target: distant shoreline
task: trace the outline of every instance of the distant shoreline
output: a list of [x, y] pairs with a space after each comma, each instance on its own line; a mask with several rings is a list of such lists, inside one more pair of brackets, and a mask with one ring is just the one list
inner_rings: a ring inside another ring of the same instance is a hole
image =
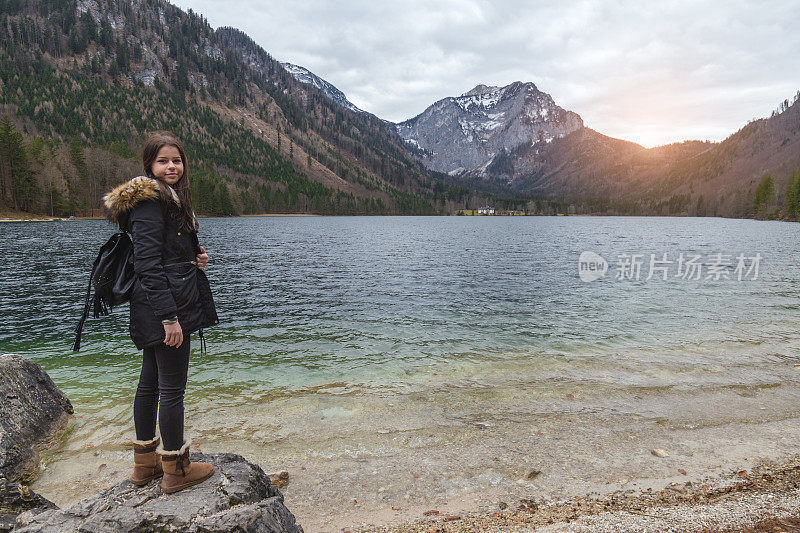
[[[241, 218], [266, 217], [318, 217], [323, 215], [304, 213], [267, 213], [265, 214], [246, 214], [237, 216]], [[229, 217], [232, 218], [238, 218], [236, 217]]]
[[29, 217], [21, 215], [5, 215], [0, 218], [0, 222], [35, 222], [58, 221], [68, 221], [91, 220], [102, 220], [105, 218], [100, 216], [90, 217], [75, 217], [71, 218], [49, 217], [35, 217], [33, 216]]
[[[26, 214], [4, 214], [0, 216], [0, 222], [36, 222], [59, 221], [73, 221], [96, 220], [105, 220], [104, 216], [86, 216], [66, 218], [56, 217], [30, 216]], [[232, 216], [225, 216], [221, 218], [279, 217], [317, 217], [322, 215], [302, 213], [267, 213], [265, 214], [252, 214]], [[198, 218], [210, 218], [206, 215], [199, 215]]]
[[[273, 217], [311, 217], [334, 216], [346, 217], [351, 216], [373, 216], [380, 217], [401, 216], [472, 217], [561, 217], [646, 217], [669, 218], [730, 218], [719, 216], [691, 217], [687, 215], [620, 215], [598, 214], [554, 214], [550, 215], [540, 214], [515, 215], [501, 214], [459, 215], [455, 214], [429, 215], [324, 215], [309, 213], [264, 213], [262, 214], [222, 215], [198, 215], [198, 218], [250, 218]], [[25, 213], [0, 213], [0, 223], [11, 222], [34, 222], [67, 221], [105, 220], [105, 216], [79, 216], [68, 218], [30, 215]], [[763, 219], [747, 218], [734, 218], [738, 220], [761, 220]], [[798, 222], [794, 220], [783, 220], [777, 219], [774, 221], [785, 222]]]

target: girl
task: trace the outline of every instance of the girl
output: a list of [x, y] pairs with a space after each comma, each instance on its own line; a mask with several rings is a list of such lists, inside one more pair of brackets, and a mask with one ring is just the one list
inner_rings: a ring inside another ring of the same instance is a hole
[[[203, 346], [202, 329], [218, 322], [208, 280], [203, 271], [209, 258], [196, 239], [198, 225], [193, 212], [186, 157], [181, 143], [171, 133], [159, 132], [149, 136], [143, 147], [142, 160], [145, 174], [120, 185], [104, 197], [108, 217], [131, 235], [136, 276], [130, 302], [130, 334], [137, 348], [143, 350], [143, 364], [133, 407], [136, 435], [132, 483], [141, 486], [163, 475], [161, 486], [164, 492], [171, 493], [203, 481], [213, 475], [214, 467], [207, 463], [192, 463], [189, 457], [191, 441], [184, 439], [184, 413], [183, 400], [187, 379], [191, 333], [198, 331]], [[157, 417], [162, 441], [155, 435]]]

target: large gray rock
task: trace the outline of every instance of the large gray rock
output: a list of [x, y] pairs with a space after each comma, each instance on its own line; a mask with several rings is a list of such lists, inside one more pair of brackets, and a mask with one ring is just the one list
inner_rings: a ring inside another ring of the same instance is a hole
[[0, 476], [11, 482], [20, 480], [29, 482], [37, 477], [40, 471], [40, 453], [58, 442], [68, 427], [73, 408], [69, 400], [39, 365], [18, 355], [7, 354], [0, 356]]
[[56, 508], [55, 504], [35, 493], [25, 486], [18, 482], [10, 482], [0, 476], [0, 532], [7, 532], [13, 528], [16, 522], [17, 515], [28, 510], [33, 510], [33, 514]]
[[98, 494], [62, 510], [52, 510], [37, 514], [33, 511], [25, 512], [18, 517], [15, 533], [74, 531], [85, 533], [118, 532], [154, 532], [169, 531], [214, 533], [218, 532], [291, 533], [303, 533], [302, 527], [295, 522], [295, 518], [285, 506], [281, 492], [271, 485], [268, 477], [260, 467], [235, 454], [197, 454], [192, 455], [192, 460], [211, 462], [216, 467], [213, 476], [202, 483], [174, 494], [163, 494], [158, 481], [154, 481], [143, 487], [137, 487], [126, 480]]

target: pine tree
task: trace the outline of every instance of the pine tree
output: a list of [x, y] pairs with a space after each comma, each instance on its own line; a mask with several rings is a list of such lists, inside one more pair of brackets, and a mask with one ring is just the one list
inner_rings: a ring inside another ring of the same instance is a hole
[[800, 168], [790, 177], [787, 188], [785, 204], [785, 218], [797, 219], [800, 214]]
[[9, 197], [15, 210], [30, 211], [40, 199], [41, 192], [30, 170], [28, 158], [24, 145], [22, 135], [11, 122], [10, 118], [6, 116], [0, 122], [0, 161], [0, 174], [2, 178], [4, 196]]
[[94, 174], [89, 172], [84, 155], [84, 149], [81, 143], [77, 137], [73, 137], [70, 142], [69, 149], [70, 158], [78, 173], [78, 182], [82, 184], [82, 191], [84, 209], [93, 215], [97, 196], [97, 178]]
[[758, 215], [759, 211], [763, 208], [769, 207], [775, 200], [775, 188], [773, 179], [770, 174], [765, 174], [756, 189], [754, 198], [753, 207], [755, 214]]

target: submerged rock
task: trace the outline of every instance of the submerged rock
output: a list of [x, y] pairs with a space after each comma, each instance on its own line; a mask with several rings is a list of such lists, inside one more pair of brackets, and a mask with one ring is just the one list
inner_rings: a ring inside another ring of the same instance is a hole
[[18, 355], [7, 354], [0, 356], [0, 418], [0, 475], [10, 482], [33, 480], [40, 473], [40, 453], [57, 442], [67, 429], [73, 408], [69, 400], [39, 365]]
[[243, 531], [265, 533], [302, 533], [303, 529], [285, 506], [281, 492], [271, 484], [269, 478], [260, 467], [235, 454], [208, 454], [194, 453], [191, 460], [210, 462], [215, 466], [215, 473], [207, 480], [195, 486], [173, 494], [163, 494], [158, 479], [143, 487], [137, 487], [127, 480], [65, 509], [48, 511], [37, 514], [26, 512], [17, 517], [17, 525], [13, 532], [78, 531], [87, 533], [167, 531], [219, 533], [234, 531]]

